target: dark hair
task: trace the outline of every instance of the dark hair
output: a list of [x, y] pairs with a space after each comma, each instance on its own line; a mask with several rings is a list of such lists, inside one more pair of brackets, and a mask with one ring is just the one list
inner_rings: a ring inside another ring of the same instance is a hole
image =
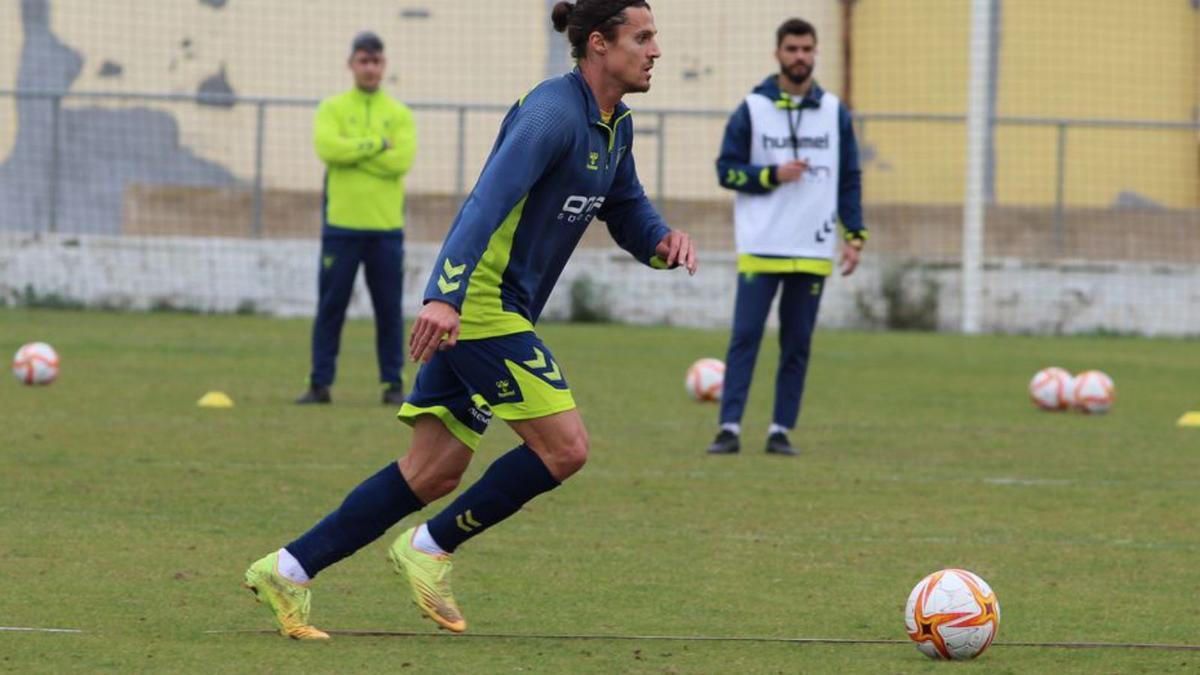
[[630, 7], [650, 8], [649, 3], [644, 0], [578, 0], [574, 3], [563, 1], [557, 2], [551, 13], [551, 19], [556, 32], [565, 32], [572, 47], [572, 56], [577, 59], [583, 59], [586, 55], [588, 39], [591, 33], [598, 32], [608, 41], [615, 40], [618, 27], [627, 21], [623, 11]]
[[785, 37], [789, 35], [803, 36], [806, 35], [812, 35], [815, 43], [817, 39], [817, 33], [815, 28], [811, 23], [799, 18], [790, 18], [781, 24], [776, 32], [777, 40], [777, 48], [781, 45]]
[[358, 51], [363, 51], [369, 54], [378, 54], [384, 52], [384, 45], [380, 37], [372, 31], [364, 31], [357, 34], [352, 41], [350, 53], [352, 55]]

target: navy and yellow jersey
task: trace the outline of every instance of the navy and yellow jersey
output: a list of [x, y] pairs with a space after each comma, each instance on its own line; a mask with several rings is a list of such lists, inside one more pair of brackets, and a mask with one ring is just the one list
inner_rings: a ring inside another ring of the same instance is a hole
[[438, 300], [454, 306], [461, 313], [460, 338], [470, 340], [531, 331], [565, 265], [590, 222], [597, 217], [605, 222], [615, 242], [647, 266], [662, 267], [654, 248], [670, 231], [649, 201], [638, 178], [632, 153], [633, 131], [629, 108], [619, 103], [608, 124], [604, 122], [594, 96], [578, 70], [539, 84], [508, 111], [479, 179], [462, 206], [446, 238], [425, 291], [424, 302]]

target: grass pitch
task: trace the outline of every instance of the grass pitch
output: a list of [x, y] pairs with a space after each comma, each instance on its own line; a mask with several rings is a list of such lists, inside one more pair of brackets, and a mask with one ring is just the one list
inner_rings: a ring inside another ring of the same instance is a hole
[[[801, 424], [793, 440], [805, 450], [801, 459], [767, 457], [759, 447], [768, 421], [776, 348], [765, 344], [745, 426], [743, 455], [713, 459], [702, 452], [714, 432], [716, 409], [688, 401], [681, 388], [684, 369], [695, 357], [723, 355], [726, 334], [663, 328], [545, 325], [541, 331], [569, 377], [592, 438], [592, 461], [579, 475], [459, 552], [454, 587], [474, 632], [817, 637], [904, 639], [901, 608], [913, 583], [932, 570], [957, 565], [979, 573], [996, 589], [1004, 614], [996, 646], [966, 667], [976, 672], [1196, 672], [1198, 653], [1005, 648], [1012, 641], [1198, 642], [1200, 432], [1172, 426], [1183, 410], [1200, 408], [1194, 341], [818, 333]], [[322, 574], [314, 589], [314, 623], [323, 628], [428, 631], [429, 637], [336, 638], [328, 644], [302, 644], [263, 634], [210, 634], [205, 631], [269, 628], [269, 617], [237, 586], [245, 566], [322, 518], [357, 483], [403, 451], [410, 434], [378, 400], [370, 323], [348, 323], [333, 406], [313, 409], [290, 405], [305, 383], [310, 322], [260, 318], [1, 310], [0, 346], [12, 353], [23, 341], [48, 340], [64, 359], [61, 380], [46, 389], [0, 384], [0, 626], [77, 628], [84, 634], [0, 633], [0, 670], [30, 671], [588, 672], [938, 672], [949, 666], [928, 661], [909, 645], [800, 646], [787, 644], [560, 641], [439, 636], [417, 615], [384, 560], [385, 539]], [[1038, 412], [1024, 394], [1033, 371], [1051, 365], [1107, 370], [1116, 380], [1119, 402], [1105, 418]], [[499, 423], [488, 434], [468, 481], [516, 439]], [[231, 410], [199, 410], [194, 402], [208, 390], [225, 390], [238, 404]]]

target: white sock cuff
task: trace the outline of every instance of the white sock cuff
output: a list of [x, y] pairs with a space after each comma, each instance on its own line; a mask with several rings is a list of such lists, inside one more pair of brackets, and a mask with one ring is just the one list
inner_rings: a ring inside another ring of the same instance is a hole
[[446, 553], [434, 539], [429, 532], [426, 523], [422, 523], [418, 528], [413, 538], [413, 546], [419, 550], [432, 555], [446, 555]]
[[280, 574], [292, 582], [300, 584], [307, 584], [311, 579], [298, 560], [284, 548], [280, 548], [278, 554], [278, 562], [277, 566]]
[[740, 435], [740, 423], [730, 422], [732, 423], [722, 423], [720, 426], [721, 430], [728, 431], [736, 435]]
[[768, 435], [772, 435], [778, 433], [782, 433], [786, 434], [792, 430], [779, 424], [772, 423], [768, 430]]

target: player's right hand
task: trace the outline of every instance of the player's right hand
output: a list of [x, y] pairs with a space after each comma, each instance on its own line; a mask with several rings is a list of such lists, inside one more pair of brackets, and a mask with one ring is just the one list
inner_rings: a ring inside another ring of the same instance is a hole
[[452, 305], [433, 299], [423, 307], [414, 323], [410, 337], [410, 357], [413, 362], [427, 363], [438, 350], [450, 349], [456, 345], [460, 328], [460, 317], [458, 312]]
[[780, 184], [792, 182], [800, 179], [809, 166], [806, 160], [792, 160], [776, 166], [776, 178]]

